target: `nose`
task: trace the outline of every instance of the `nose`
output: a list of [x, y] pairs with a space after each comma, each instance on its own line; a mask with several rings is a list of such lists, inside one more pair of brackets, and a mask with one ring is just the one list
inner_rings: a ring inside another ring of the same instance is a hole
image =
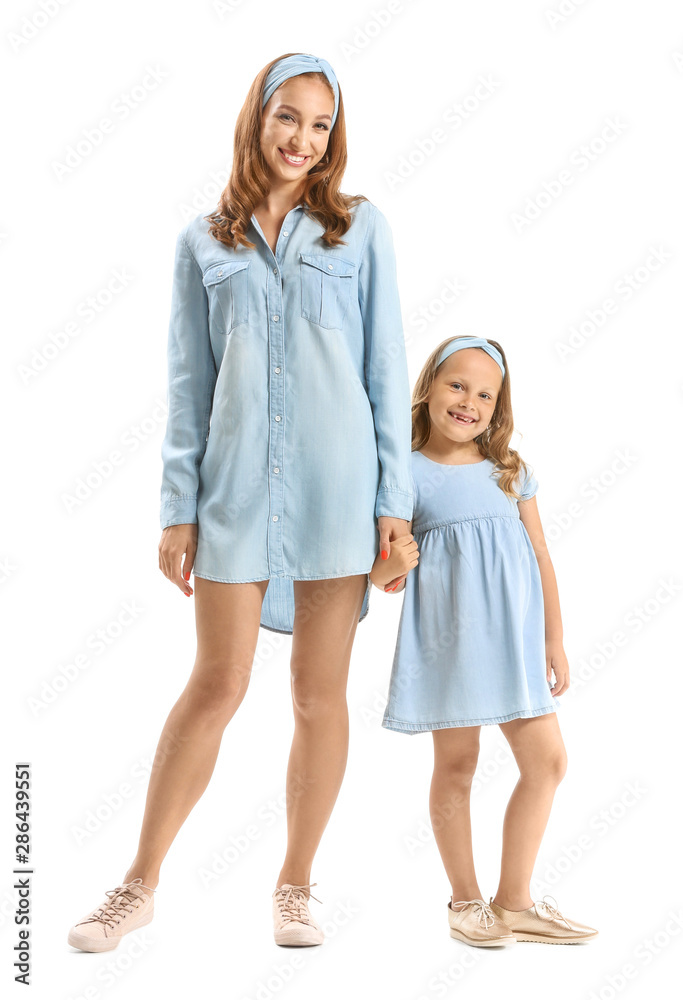
[[292, 132], [290, 142], [290, 148], [293, 150], [303, 154], [303, 150], [305, 145], [305, 140], [303, 136], [303, 132], [301, 126], [297, 126], [295, 130]]

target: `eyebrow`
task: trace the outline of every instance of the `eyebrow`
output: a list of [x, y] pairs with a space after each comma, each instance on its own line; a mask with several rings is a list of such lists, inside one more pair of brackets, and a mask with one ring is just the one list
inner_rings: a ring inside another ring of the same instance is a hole
[[[294, 112], [298, 114], [300, 113], [299, 110], [294, 107], [287, 104], [280, 104], [279, 107], [281, 109], [286, 109]], [[328, 114], [321, 114], [314, 116], [317, 118], [325, 118], [331, 121], [331, 116]]]
[[[459, 382], [466, 382], [466, 379], [463, 378], [456, 375], [450, 376], [447, 379], [448, 382], [458, 381]], [[489, 386], [485, 386], [479, 391], [487, 391], [491, 393], [495, 394], [496, 390]]]

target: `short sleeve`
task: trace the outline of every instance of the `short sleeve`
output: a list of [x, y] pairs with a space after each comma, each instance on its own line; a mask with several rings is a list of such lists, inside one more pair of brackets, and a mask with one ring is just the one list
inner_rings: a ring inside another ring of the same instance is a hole
[[525, 500], [531, 499], [536, 493], [538, 489], [538, 483], [528, 466], [525, 471], [524, 468], [520, 474], [520, 479], [521, 485], [518, 491], [521, 494], [520, 499]]

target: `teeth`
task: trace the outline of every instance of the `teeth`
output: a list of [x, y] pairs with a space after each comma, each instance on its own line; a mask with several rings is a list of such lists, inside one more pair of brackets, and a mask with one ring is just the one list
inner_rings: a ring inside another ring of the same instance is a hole
[[306, 158], [305, 156], [294, 156], [283, 152], [283, 155], [289, 160], [293, 162], [299, 163], [303, 162]]

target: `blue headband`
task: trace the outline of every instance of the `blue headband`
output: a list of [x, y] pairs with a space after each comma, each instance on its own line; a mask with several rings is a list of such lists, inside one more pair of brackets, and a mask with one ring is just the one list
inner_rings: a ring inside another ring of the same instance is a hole
[[468, 348], [479, 348], [485, 351], [499, 366], [504, 378], [505, 374], [505, 369], [501, 355], [499, 351], [485, 339], [476, 337], [465, 336], [457, 338], [445, 346], [440, 355], [437, 367], [448, 357], [456, 351]]
[[296, 54], [281, 59], [272, 66], [267, 75], [264, 88], [262, 107], [264, 107], [277, 88], [289, 78], [308, 72], [322, 72], [331, 85], [334, 92], [334, 109], [331, 126], [336, 122], [339, 100], [339, 89], [336, 76], [330, 64], [325, 60], [309, 54]]

